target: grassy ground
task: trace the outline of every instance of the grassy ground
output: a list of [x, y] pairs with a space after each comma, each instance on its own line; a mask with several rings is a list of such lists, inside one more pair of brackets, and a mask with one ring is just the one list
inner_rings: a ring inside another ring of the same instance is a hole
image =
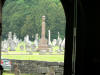
[[43, 61], [56, 62], [64, 62], [64, 55], [2, 55], [3, 58], [13, 59], [24, 60], [34, 60]]
[[[57, 62], [64, 62], [64, 55], [2, 55], [2, 57], [10, 59], [14, 59], [23, 60], [35, 60], [44, 61]], [[24, 54], [22, 53], [26, 54], [27, 53], [25, 49], [25, 44], [26, 43], [22, 42], [19, 44], [18, 45], [16, 48], [16, 51], [8, 51], [8, 54], [19, 54], [21, 53]], [[57, 53], [56, 50], [60, 48], [58, 46], [54, 46], [56, 47], [53, 47], [53, 53], [51, 54], [56, 54]], [[20, 46], [23, 45], [24, 47], [23, 51], [20, 50]], [[32, 52], [34, 53], [38, 54], [36, 53], [40, 54], [37, 52]], [[2, 53], [6, 54], [3, 52], [2, 52]], [[9, 50], [9, 49], [8, 48], [8, 50]]]
[[[10, 49], [10, 47], [8, 48], [8, 54], [14, 54], [12, 53], [17, 54], [23, 53], [21, 54], [27, 54], [27, 52], [25, 48], [25, 44], [26, 43], [22, 42], [21, 43], [20, 42], [16, 48], [15, 46], [15, 50], [17, 51], [9, 51]], [[53, 53], [51, 54], [57, 54], [56, 50], [60, 49], [58, 48], [60, 47], [56, 46], [54, 47], [53, 48]], [[20, 46], [23, 46], [24, 48], [22, 51], [20, 48]], [[2, 54], [7, 54], [4, 52], [2, 52]], [[35, 53], [39, 53], [37, 52], [32, 52]]]
[[[16, 74], [12, 73], [4, 72], [3, 75], [14, 75]], [[23, 75], [31, 75], [29, 74], [20, 74]]]

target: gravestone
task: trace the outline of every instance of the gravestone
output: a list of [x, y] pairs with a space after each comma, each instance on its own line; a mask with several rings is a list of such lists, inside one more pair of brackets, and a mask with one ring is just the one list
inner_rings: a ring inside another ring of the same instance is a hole
[[52, 48], [49, 49], [49, 54], [51, 55], [53, 52]]
[[43, 55], [46, 54], [47, 51], [45, 50], [40, 50], [40, 51], [39, 55]]
[[16, 34], [14, 33], [13, 37], [13, 41], [16, 43], [16, 47], [18, 45], [19, 41], [17, 38]]
[[25, 47], [26, 52], [28, 52], [31, 56], [32, 52], [31, 47], [29, 44], [26, 44]]
[[8, 51], [17, 51], [15, 49], [16, 45], [17, 44], [13, 41], [11, 41], [10, 46], [10, 50]]
[[1, 51], [4, 52], [8, 52], [8, 44], [6, 40], [4, 40], [3, 42], [2, 40], [1, 47]]
[[45, 49], [47, 52], [49, 49], [48, 50], [47, 39], [45, 37], [45, 16], [42, 16], [42, 27], [41, 38], [39, 42], [38, 51], [42, 50], [41, 51], [43, 50], [43, 53]]
[[27, 42], [31, 41], [29, 39], [29, 35], [26, 35], [24, 38], [25, 43], [26, 42]]
[[61, 43], [62, 43], [62, 39], [60, 37], [60, 33], [58, 31], [58, 37], [56, 45], [60, 47]]
[[12, 40], [12, 32], [10, 32], [8, 33], [8, 37], [7, 41], [10, 47]]
[[36, 46], [37, 45], [33, 44], [31, 46], [31, 51], [35, 52], [36, 50]]
[[56, 46], [57, 40], [55, 39], [53, 39], [52, 44], [54, 46]]
[[51, 39], [50, 34], [50, 30], [48, 30], [48, 46], [50, 49], [51, 45]]
[[8, 35], [8, 39], [12, 39], [12, 32], [9, 32]]
[[65, 47], [65, 37], [61, 44], [61, 49], [62, 47], [64, 51]]
[[60, 37], [60, 33], [58, 31], [58, 41]]
[[22, 51], [24, 51], [24, 46], [22, 44], [20, 47], [21, 52]]
[[37, 48], [38, 46], [38, 42], [39, 42], [38, 38], [38, 34], [36, 34], [34, 43]]
[[56, 45], [59, 46], [61, 45], [62, 41], [62, 39], [60, 37], [57, 41]]

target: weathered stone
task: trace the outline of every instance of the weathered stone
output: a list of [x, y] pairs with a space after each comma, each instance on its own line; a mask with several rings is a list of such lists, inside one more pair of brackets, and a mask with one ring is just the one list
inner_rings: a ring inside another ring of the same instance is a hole
[[58, 64], [58, 62], [48, 62], [47, 65], [50, 66], [57, 66]]
[[64, 66], [64, 63], [63, 62], [59, 62], [59, 66]]
[[40, 50], [40, 53], [38, 54], [42, 55], [46, 54], [47, 50]]
[[64, 75], [61, 73], [56, 73], [56, 75]]
[[59, 69], [59, 66], [53, 66], [53, 67], [55, 71]]
[[39, 67], [38, 69], [38, 73], [47, 73], [49, 70], [49, 68], [47, 67]]
[[64, 71], [62, 68], [57, 68], [59, 69], [54, 72], [60, 73]]
[[42, 16], [42, 27], [41, 38], [39, 42], [38, 50], [40, 51], [41, 50], [47, 50], [48, 51], [47, 39], [45, 37], [45, 16]]
[[33, 60], [35, 61], [31, 60], [11, 60], [12, 64], [12, 69], [11, 67], [12, 70], [10, 71], [14, 72], [14, 67], [15, 61], [18, 65], [18, 69], [19, 68], [21, 73], [27, 73], [25, 74], [32, 73], [30, 74], [36, 73], [38, 75], [44, 75], [49, 72], [50, 69], [48, 68], [52, 66], [55, 73], [57, 73], [63, 75], [62, 72], [63, 74], [64, 68], [65, 67], [61, 66], [62, 65], [57, 62], [53, 62], [41, 61], [37, 61]]
[[20, 75], [20, 70], [18, 68], [18, 64], [16, 62], [14, 65], [15, 73], [15, 75]]
[[55, 72], [53, 67], [52, 65], [49, 69], [49, 72], [45, 75], [55, 75]]

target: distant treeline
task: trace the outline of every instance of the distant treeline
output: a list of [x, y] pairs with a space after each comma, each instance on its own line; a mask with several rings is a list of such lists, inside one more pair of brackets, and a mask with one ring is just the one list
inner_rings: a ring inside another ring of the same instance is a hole
[[7, 35], [9, 31], [13, 32], [14, 34], [15, 32], [18, 37], [19, 38], [24, 39], [24, 36], [28, 34], [29, 35], [31, 40], [33, 39], [32, 36], [36, 37], [35, 36], [35, 34], [38, 33], [40, 38], [41, 34], [41, 28], [42, 16], [45, 15], [46, 17], [46, 37], [48, 37], [48, 31], [50, 28], [51, 32], [51, 40], [57, 38], [58, 31], [60, 34], [61, 38], [64, 38], [65, 36], [66, 20], [66, 19], [63, 7], [60, 1], [61, 0], [6, 0], [6, 1], [3, 8], [2, 21], [3, 21], [2, 28], [2, 39], [8, 38], [6, 37], [9, 35]]

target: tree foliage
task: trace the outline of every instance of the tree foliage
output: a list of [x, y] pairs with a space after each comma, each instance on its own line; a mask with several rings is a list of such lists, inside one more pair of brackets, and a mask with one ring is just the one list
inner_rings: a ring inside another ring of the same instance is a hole
[[11, 32], [16, 33], [19, 38], [23, 39], [25, 35], [29, 34], [31, 38], [32, 34], [34, 37], [37, 32], [39, 34], [39, 38], [41, 34], [41, 23], [42, 19], [41, 19], [44, 14], [46, 17], [46, 36], [48, 39], [48, 31], [50, 28], [51, 32], [51, 39], [57, 38], [57, 33], [60, 32], [61, 37], [64, 38], [65, 36], [66, 20], [64, 12], [64, 10], [60, 1], [58, 0], [6, 0], [5, 5], [4, 3], [2, 18], [3, 18], [2, 20], [3, 24], [2, 25], [2, 38], [7, 38], [7, 35], [9, 31], [13, 31]]

